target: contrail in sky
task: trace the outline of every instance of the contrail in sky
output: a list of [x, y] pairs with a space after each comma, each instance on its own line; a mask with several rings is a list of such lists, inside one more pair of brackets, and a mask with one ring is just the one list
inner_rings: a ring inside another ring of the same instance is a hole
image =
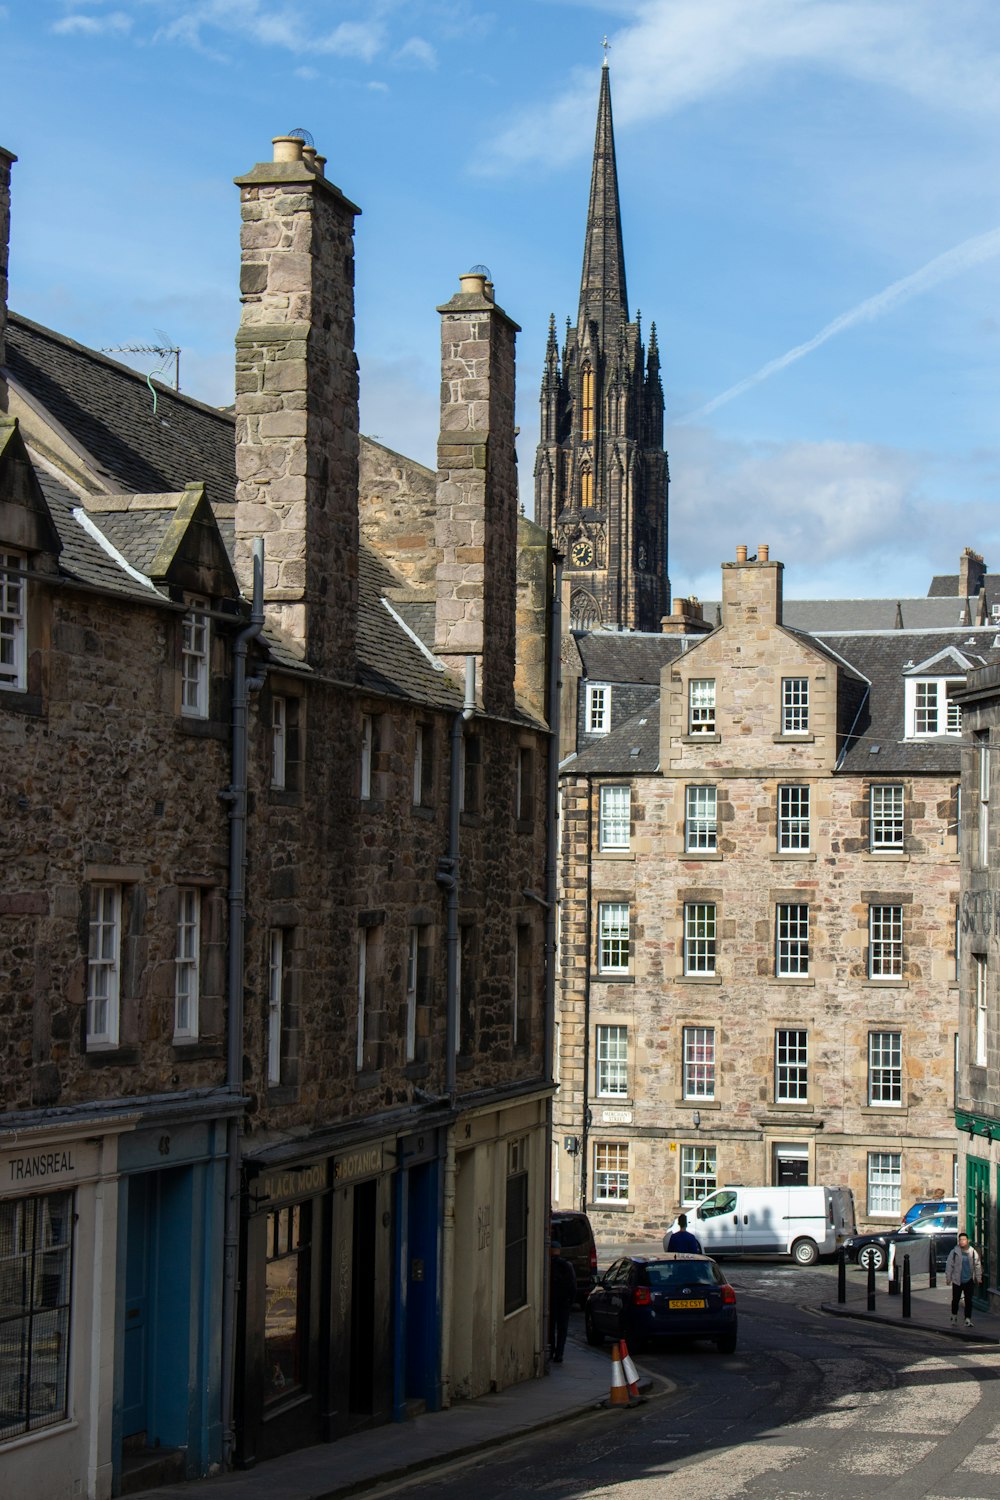
[[678, 425], [686, 425], [708, 415], [813, 351], [836, 335], [863, 321], [872, 321], [919, 294], [948, 279], [1000, 254], [1000, 227], [969, 239], [936, 257], [916, 272], [895, 282], [885, 289], [834, 319], [810, 339], [767, 363], [756, 372], [728, 389], [697, 410], [679, 419]]

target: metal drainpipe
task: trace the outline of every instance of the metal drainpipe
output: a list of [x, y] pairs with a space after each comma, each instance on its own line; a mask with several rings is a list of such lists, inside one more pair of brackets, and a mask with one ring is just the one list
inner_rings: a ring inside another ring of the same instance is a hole
[[[558, 855], [558, 802], [561, 683], [561, 592], [563, 572], [563, 556], [556, 552], [554, 588], [550, 609], [550, 632], [546, 714], [549, 733], [546, 800], [546, 862], [545, 885], [547, 905], [545, 931], [546, 974], [544, 1008], [544, 1065], [546, 1083], [553, 1083], [557, 944]], [[548, 1093], [545, 1104], [545, 1175], [546, 1193], [543, 1274], [542, 1327], [543, 1369], [548, 1369], [548, 1336], [550, 1309], [550, 1273], [553, 1095]]]
[[[474, 716], [476, 704], [476, 660], [472, 655], [465, 658], [465, 689], [463, 707], [452, 720], [449, 795], [449, 840], [447, 856], [438, 862], [437, 881], [447, 892], [446, 1047], [446, 1091], [450, 1106], [454, 1107], [457, 1094], [456, 1058], [459, 1036], [458, 958], [459, 954], [459, 873], [461, 756], [466, 722]], [[451, 1401], [450, 1349], [453, 1296], [456, 1152], [455, 1147], [455, 1124], [453, 1120], [448, 1129], [444, 1174], [441, 1261], [442, 1312], [441, 1321], [441, 1403], [446, 1409]]]
[[[246, 668], [250, 643], [261, 634], [264, 625], [263, 592], [264, 541], [259, 537], [253, 540], [253, 585], [250, 623], [237, 635], [233, 650], [232, 713], [232, 782], [222, 796], [230, 805], [229, 914], [229, 942], [227, 988], [227, 1088], [232, 1094], [242, 1091], [244, 1009], [243, 1000], [245, 933], [248, 713], [249, 689]], [[235, 1440], [234, 1400], [236, 1327], [237, 1322], [241, 1120], [235, 1115], [227, 1121], [227, 1149], [224, 1217], [224, 1284], [223, 1288], [221, 1401], [225, 1468], [231, 1468]]]
[[588, 1176], [589, 1130], [591, 1114], [589, 1106], [590, 1020], [590, 979], [593, 935], [592, 884], [592, 787], [591, 779], [587, 777], [585, 782], [587, 799], [586, 818], [587, 879], [586, 886], [586, 952], [584, 978], [583, 1086], [582, 1090], [580, 1207], [582, 1212], [586, 1212]]

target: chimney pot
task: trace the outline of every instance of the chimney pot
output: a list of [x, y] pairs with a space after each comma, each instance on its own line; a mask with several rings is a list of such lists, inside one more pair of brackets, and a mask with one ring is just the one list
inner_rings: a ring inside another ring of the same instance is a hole
[[321, 154], [317, 153], [314, 159], [314, 166], [318, 176], [325, 177], [325, 167], [327, 162], [327, 158]]
[[304, 142], [300, 137], [290, 136], [279, 136], [272, 138], [273, 152], [273, 158], [274, 162], [290, 163], [301, 162], [303, 158]]
[[481, 273], [469, 272], [459, 276], [461, 293], [486, 297], [486, 277]]
[[761, 562], [765, 562], [769, 560], [769, 544], [759, 544], [757, 558]]
[[302, 154], [305, 164], [311, 169], [315, 171], [316, 169], [317, 151], [315, 146], [304, 144]]
[[747, 560], [747, 555], [748, 549], [746, 544], [737, 545], [736, 552], [736, 563], [745, 563]]

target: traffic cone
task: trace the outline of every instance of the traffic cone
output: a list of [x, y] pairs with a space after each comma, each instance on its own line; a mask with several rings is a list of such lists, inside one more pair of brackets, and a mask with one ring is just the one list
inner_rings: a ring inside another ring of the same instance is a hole
[[639, 1398], [638, 1384], [639, 1380], [638, 1372], [630, 1356], [624, 1338], [620, 1343], [620, 1350], [623, 1372], [631, 1400], [636, 1402]]
[[612, 1346], [612, 1363], [611, 1384], [609, 1396], [609, 1406], [629, 1406], [634, 1403], [625, 1378], [620, 1352], [619, 1344], [615, 1342]]

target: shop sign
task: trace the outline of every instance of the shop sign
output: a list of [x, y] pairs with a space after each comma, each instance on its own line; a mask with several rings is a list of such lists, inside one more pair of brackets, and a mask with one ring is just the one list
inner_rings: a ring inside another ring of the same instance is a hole
[[363, 1146], [335, 1158], [334, 1165], [334, 1175], [337, 1185], [345, 1185], [351, 1182], [383, 1173], [384, 1142], [373, 1145]]
[[77, 1150], [76, 1146], [64, 1146], [36, 1152], [28, 1152], [4, 1158], [0, 1170], [0, 1184], [4, 1188], [31, 1187], [78, 1175]]
[[262, 1175], [259, 1181], [258, 1199], [273, 1202], [304, 1198], [323, 1190], [327, 1183], [327, 1170], [325, 1160], [304, 1168], [270, 1172]]

